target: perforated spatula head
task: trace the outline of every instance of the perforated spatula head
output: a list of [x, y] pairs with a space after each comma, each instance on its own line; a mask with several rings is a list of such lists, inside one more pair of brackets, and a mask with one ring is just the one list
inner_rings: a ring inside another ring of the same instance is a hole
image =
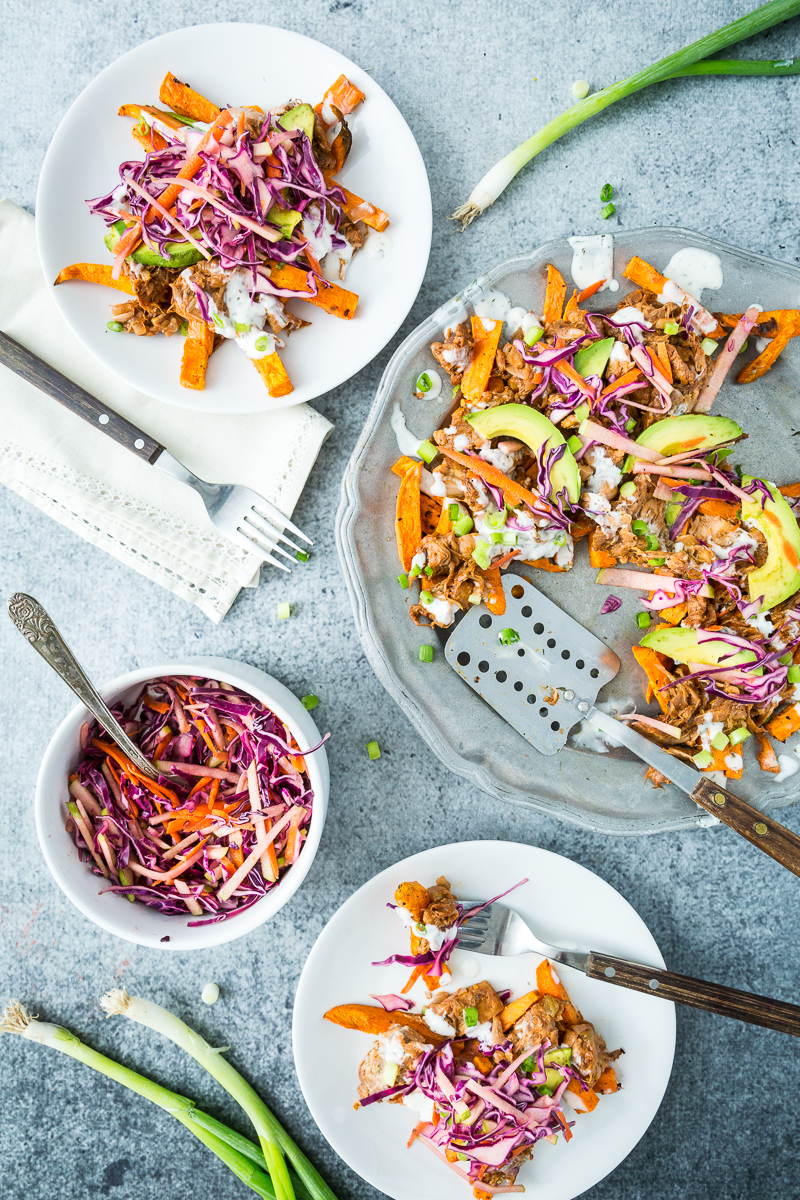
[[[584, 718], [601, 688], [615, 677], [621, 665], [617, 655], [522, 577], [506, 578], [506, 612], [496, 617], [482, 604], [467, 612], [446, 641], [445, 657], [457, 674], [542, 754], [552, 755], [562, 748], [572, 727]], [[504, 645], [499, 636], [508, 629], [519, 635], [519, 640]]]

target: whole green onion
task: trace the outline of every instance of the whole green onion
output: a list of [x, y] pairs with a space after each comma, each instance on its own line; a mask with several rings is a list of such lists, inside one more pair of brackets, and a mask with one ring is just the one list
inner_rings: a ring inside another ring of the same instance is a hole
[[451, 215], [465, 227], [496, 200], [519, 171], [539, 153], [572, 129], [617, 102], [655, 83], [690, 75], [763, 75], [774, 77], [800, 73], [800, 60], [785, 60], [766, 62], [702, 61], [723, 49], [755, 35], [800, 13], [800, 0], [769, 0], [769, 2], [705, 37], [626, 78], [572, 105], [499, 161], [474, 188], [467, 201]]

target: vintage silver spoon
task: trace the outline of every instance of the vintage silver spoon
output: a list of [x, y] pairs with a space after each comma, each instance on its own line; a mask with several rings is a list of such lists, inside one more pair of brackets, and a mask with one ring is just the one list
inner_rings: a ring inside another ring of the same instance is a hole
[[14, 593], [8, 600], [9, 615], [19, 630], [48, 664], [68, 685], [138, 769], [154, 780], [158, 778], [158, 771], [143, 755], [126, 734], [90, 681], [45, 609], [36, 599], [24, 593]]

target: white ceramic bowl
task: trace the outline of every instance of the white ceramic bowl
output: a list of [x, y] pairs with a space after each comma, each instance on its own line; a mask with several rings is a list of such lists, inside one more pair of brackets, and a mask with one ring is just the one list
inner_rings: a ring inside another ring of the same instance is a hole
[[[82, 704], [70, 711], [51, 739], [41, 763], [36, 786], [35, 813], [38, 838], [50, 872], [64, 893], [86, 917], [113, 935], [141, 945], [171, 950], [203, 949], [229, 942], [253, 931], [286, 904], [304, 880], [316, 855], [326, 815], [329, 785], [329, 771], [324, 746], [306, 758], [314, 800], [307, 838], [297, 861], [274, 889], [243, 913], [216, 924], [189, 928], [190, 916], [165, 915], [139, 902], [132, 904], [123, 896], [112, 893], [98, 895], [104, 883], [79, 859], [76, 847], [65, 827], [68, 776], [76, 767], [80, 755], [79, 732], [82, 723], [93, 718]], [[320, 735], [313, 719], [297, 698], [279, 681], [251, 666], [222, 658], [197, 658], [135, 670], [97, 688], [107, 703], [132, 700], [143, 683], [170, 675], [195, 675], [225, 681], [244, 690], [274, 712], [285, 723], [302, 749], [319, 744]]]

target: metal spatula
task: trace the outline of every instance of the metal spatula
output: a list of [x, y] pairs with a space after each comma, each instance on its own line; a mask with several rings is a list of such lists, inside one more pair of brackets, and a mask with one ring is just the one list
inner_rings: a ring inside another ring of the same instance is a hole
[[514, 577], [513, 586], [506, 588], [507, 609], [501, 617], [494, 616], [481, 604], [466, 614], [448, 638], [445, 650], [446, 660], [471, 687], [542, 754], [553, 755], [563, 747], [573, 725], [585, 720], [623, 745], [686, 792], [691, 799], [792, 872], [800, 877], [800, 837], [650, 741], [632, 728], [593, 707], [599, 690], [614, 678], [621, 666], [618, 657], [601, 641], [521, 577]]

